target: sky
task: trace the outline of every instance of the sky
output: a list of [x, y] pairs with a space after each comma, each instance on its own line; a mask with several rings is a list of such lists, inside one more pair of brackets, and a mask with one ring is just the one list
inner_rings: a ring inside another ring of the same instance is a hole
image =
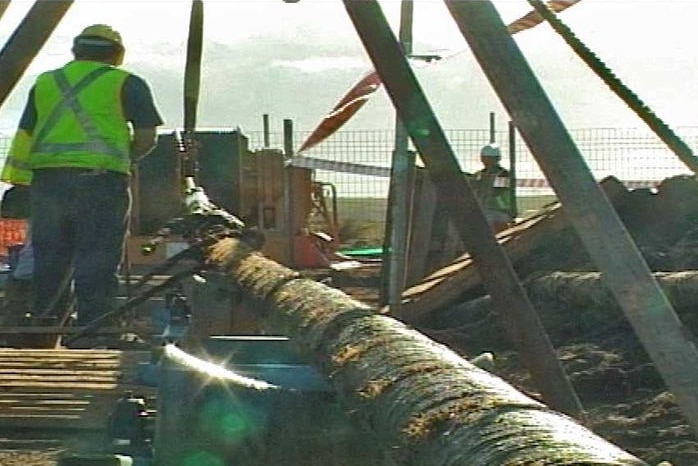
[[[201, 128], [241, 128], [245, 131], [261, 131], [263, 114], [269, 115], [272, 131], [281, 131], [283, 119], [292, 119], [296, 130], [311, 131], [351, 86], [373, 67], [340, 0], [303, 0], [289, 4], [279, 0], [205, 0], [204, 57], [198, 123]], [[698, 7], [696, 0], [582, 0], [559, 16], [611, 70], [671, 127], [698, 126], [698, 54], [693, 33]], [[86, 24], [107, 23], [122, 33], [127, 50], [123, 67], [147, 79], [168, 128], [181, 128], [183, 75], [190, 2], [183, 0], [76, 0], [0, 110], [0, 132], [13, 132], [28, 91], [37, 73], [69, 62], [71, 40]], [[417, 54], [439, 54], [445, 58], [427, 65], [415, 64], [415, 73], [443, 129], [488, 128], [490, 111], [495, 113], [498, 125], [503, 128], [509, 119], [441, 0], [414, 0], [413, 51]], [[513, 36], [567, 128], [642, 127], [643, 123], [593, 74], [546, 23]], [[349, 130], [393, 129], [395, 113], [385, 90], [381, 88], [345, 128]], [[0, 44], [4, 44], [34, 2], [27, 0], [13, 0], [0, 22]], [[505, 24], [531, 10], [526, 0], [493, 0]], [[396, 31], [399, 22], [400, 0], [381, 0], [383, 11]]]

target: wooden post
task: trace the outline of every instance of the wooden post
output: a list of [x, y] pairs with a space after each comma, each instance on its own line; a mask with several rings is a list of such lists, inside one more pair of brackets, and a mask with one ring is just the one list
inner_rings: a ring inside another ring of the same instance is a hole
[[510, 215], [512, 219], [516, 219], [518, 215], [517, 194], [517, 178], [516, 167], [517, 163], [516, 152], [516, 129], [512, 121], [508, 121], [508, 128], [509, 152], [509, 171], [510, 175], [509, 179], [510, 183]]
[[[295, 224], [295, 214], [294, 203], [292, 197], [294, 190], [292, 185], [293, 181], [293, 177], [291, 173], [292, 168], [290, 163], [284, 163], [283, 174], [284, 221], [285, 232], [287, 237], [287, 251], [285, 255], [288, 264], [294, 264], [296, 259], [294, 252], [294, 239], [299, 226]], [[289, 119], [283, 119], [284, 146], [284, 156], [285, 162], [289, 162], [293, 154], [293, 122]]]
[[471, 252], [490, 294], [501, 312], [510, 337], [517, 346], [530, 370], [532, 378], [545, 400], [555, 409], [573, 415], [580, 415], [582, 409], [569, 381], [564, 373], [547, 336], [507, 256], [498, 244], [472, 187], [462, 174], [458, 162], [385, 18], [376, 0], [355, 1], [344, 0], [345, 6], [378, 73], [399, 115], [413, 142], [418, 149], [438, 193], [439, 199], [448, 210], [464, 245]]
[[584, 160], [517, 46], [511, 38], [492, 3], [488, 1], [472, 1], [444, 0], [487, 76], [562, 203], [566, 214], [615, 297], [694, 430], [698, 432], [698, 353], [695, 345], [686, 335], [685, 330], [671, 305], [659, 286], [611, 204], [594, 179]]
[[[391, 309], [398, 313], [401, 305], [401, 295], [405, 288], [409, 258], [411, 222], [412, 218], [412, 207], [414, 191], [414, 176], [416, 154], [409, 150], [409, 137], [398, 115], [395, 122], [395, 143], [392, 157], [388, 215], [391, 215], [390, 229], [386, 232], [389, 236], [389, 247], [387, 251], [388, 265], [383, 272], [388, 274], [387, 281], [388, 288], [387, 297], [387, 302]], [[399, 39], [404, 55], [409, 56], [412, 51], [412, 44], [413, 0], [402, 0], [399, 34]]]
[[496, 143], [496, 131], [495, 118], [495, 114], [494, 112], [490, 112], [489, 117], [489, 143]]

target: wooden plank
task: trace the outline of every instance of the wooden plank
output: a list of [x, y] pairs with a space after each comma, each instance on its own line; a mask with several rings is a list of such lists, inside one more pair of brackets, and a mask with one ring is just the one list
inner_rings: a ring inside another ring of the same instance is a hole
[[135, 395], [153, 397], [158, 389], [138, 383], [138, 366], [149, 361], [152, 355], [146, 351], [89, 350], [0, 349], [0, 428], [75, 429], [103, 429], [108, 416], [117, 400], [126, 392], [131, 390]]
[[145, 386], [139, 383], [134, 384], [128, 383], [114, 383], [98, 384], [76, 383], [65, 383], [59, 384], [48, 381], [43, 382], [36, 382], [32, 384], [20, 383], [16, 383], [11, 385], [3, 386], [3, 392], [8, 393], [20, 393], [43, 394], [54, 393], [58, 394], [65, 393], [79, 394], [106, 395], [118, 394], [119, 396], [128, 391], [141, 392], [150, 394], [156, 392], [155, 387]]
[[[79, 333], [85, 330], [86, 327], [44, 326], [8, 326], [6, 327], [0, 327], [0, 334], [53, 334], [70, 335]], [[145, 330], [141, 327], [137, 328], [117, 327], [105, 327], [94, 330], [92, 333], [96, 335], [119, 335], [127, 333], [139, 333]]]
[[[420, 322], [432, 312], [457, 301], [459, 297], [482, 285], [482, 279], [470, 255], [466, 253], [451, 263], [430, 275], [417, 284], [409, 288], [403, 295], [403, 312], [405, 320], [414, 323]], [[514, 265], [527, 257], [529, 253], [554, 238], [562, 231], [571, 228], [560, 203], [556, 202], [542, 208], [532, 216], [499, 233], [496, 238]], [[607, 177], [599, 183], [611, 202], [620, 208], [627, 200], [630, 193], [615, 177]]]
[[109, 357], [119, 359], [124, 357], [123, 352], [119, 350], [103, 349], [78, 350], [62, 349], [32, 349], [0, 348], [0, 361], [8, 357], [12, 358], [17, 357], [37, 358], [46, 357], [52, 360], [58, 358], [67, 358], [84, 360], [87, 359], [93, 359], [96, 357]]
[[[482, 280], [470, 254], [466, 253], [449, 264], [426, 277], [419, 283], [407, 289], [403, 294], [402, 314], [404, 319], [408, 322], [416, 323], [422, 320], [431, 312], [453, 302], [459, 296], [468, 291], [482, 285]], [[541, 211], [534, 216], [498, 234], [497, 239], [506, 252], [511, 261], [515, 262], [525, 255], [533, 244], [537, 244], [543, 241], [551, 235], [569, 226], [561, 212], [561, 207], [558, 203]], [[523, 235], [524, 239], [519, 238]]]
[[[430, 272], [428, 265], [433, 254], [432, 245], [441, 242], [440, 231], [434, 228], [435, 218], [437, 211], [437, 198], [433, 185], [423, 169], [417, 169], [415, 179], [413, 216], [410, 240], [407, 276], [406, 283], [408, 287], [418, 282]], [[403, 295], [405, 290], [402, 290]]]
[[87, 395], [70, 399], [52, 399], [29, 397], [18, 398], [14, 400], [0, 399], [0, 427], [55, 429], [103, 429], [106, 425], [108, 414], [112, 409], [118, 397], [110, 393], [99, 395]]
[[119, 361], [111, 360], [86, 361], [82, 363], [76, 360], [57, 360], [45, 362], [34, 361], [30, 359], [22, 360], [19, 359], [11, 361], [4, 361], [0, 362], [0, 369], [26, 369], [46, 367], [49, 368], [60, 366], [60, 370], [65, 370], [65, 367], [69, 365], [75, 368], [79, 368], [83, 367], [90, 368], [99, 368], [102, 370], [112, 369], [119, 366]]
[[40, 370], [25, 370], [21, 371], [0, 371], [0, 383], [5, 384], [10, 384], [16, 381], [30, 383], [34, 381], [42, 382], [48, 380], [52, 383], [68, 382], [72, 382], [76, 384], [87, 383], [116, 383], [119, 378], [119, 372], [113, 372], [105, 374], [101, 370], [97, 371], [80, 371]]

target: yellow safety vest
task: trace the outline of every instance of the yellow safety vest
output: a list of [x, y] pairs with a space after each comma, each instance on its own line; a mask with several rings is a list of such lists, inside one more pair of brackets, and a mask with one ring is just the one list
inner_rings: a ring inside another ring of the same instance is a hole
[[0, 176], [1, 181], [15, 185], [30, 185], [32, 177], [32, 171], [29, 162], [30, 150], [32, 143], [32, 137], [28, 132], [22, 129], [18, 129], [13, 139]]
[[510, 197], [511, 189], [509, 172], [503, 169], [500, 169], [494, 172], [489, 172], [482, 170], [475, 173], [474, 177], [480, 201], [485, 209], [500, 211], [508, 214], [511, 209], [511, 201]]
[[129, 151], [131, 138], [129, 128], [124, 118], [121, 100], [121, 89], [129, 73], [102, 63], [89, 61], [72, 61], [62, 68], [41, 74], [36, 81], [34, 95], [37, 112], [37, 123], [33, 133], [33, 144], [30, 151], [29, 162], [33, 169], [68, 167], [108, 170], [128, 174], [130, 167]]

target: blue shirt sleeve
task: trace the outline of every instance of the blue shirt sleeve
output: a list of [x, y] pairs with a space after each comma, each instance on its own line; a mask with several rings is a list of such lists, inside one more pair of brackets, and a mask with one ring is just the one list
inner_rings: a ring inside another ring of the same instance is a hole
[[32, 87], [29, 93], [28, 98], [19, 123], [19, 129], [27, 131], [27, 133], [32, 134], [37, 122], [37, 113], [35, 103], [35, 97], [34, 87]]
[[126, 120], [132, 123], [134, 128], [151, 128], [159, 126], [163, 124], [163, 120], [156, 107], [153, 96], [146, 82], [141, 78], [131, 74], [126, 80], [122, 89], [122, 98], [124, 113]]

